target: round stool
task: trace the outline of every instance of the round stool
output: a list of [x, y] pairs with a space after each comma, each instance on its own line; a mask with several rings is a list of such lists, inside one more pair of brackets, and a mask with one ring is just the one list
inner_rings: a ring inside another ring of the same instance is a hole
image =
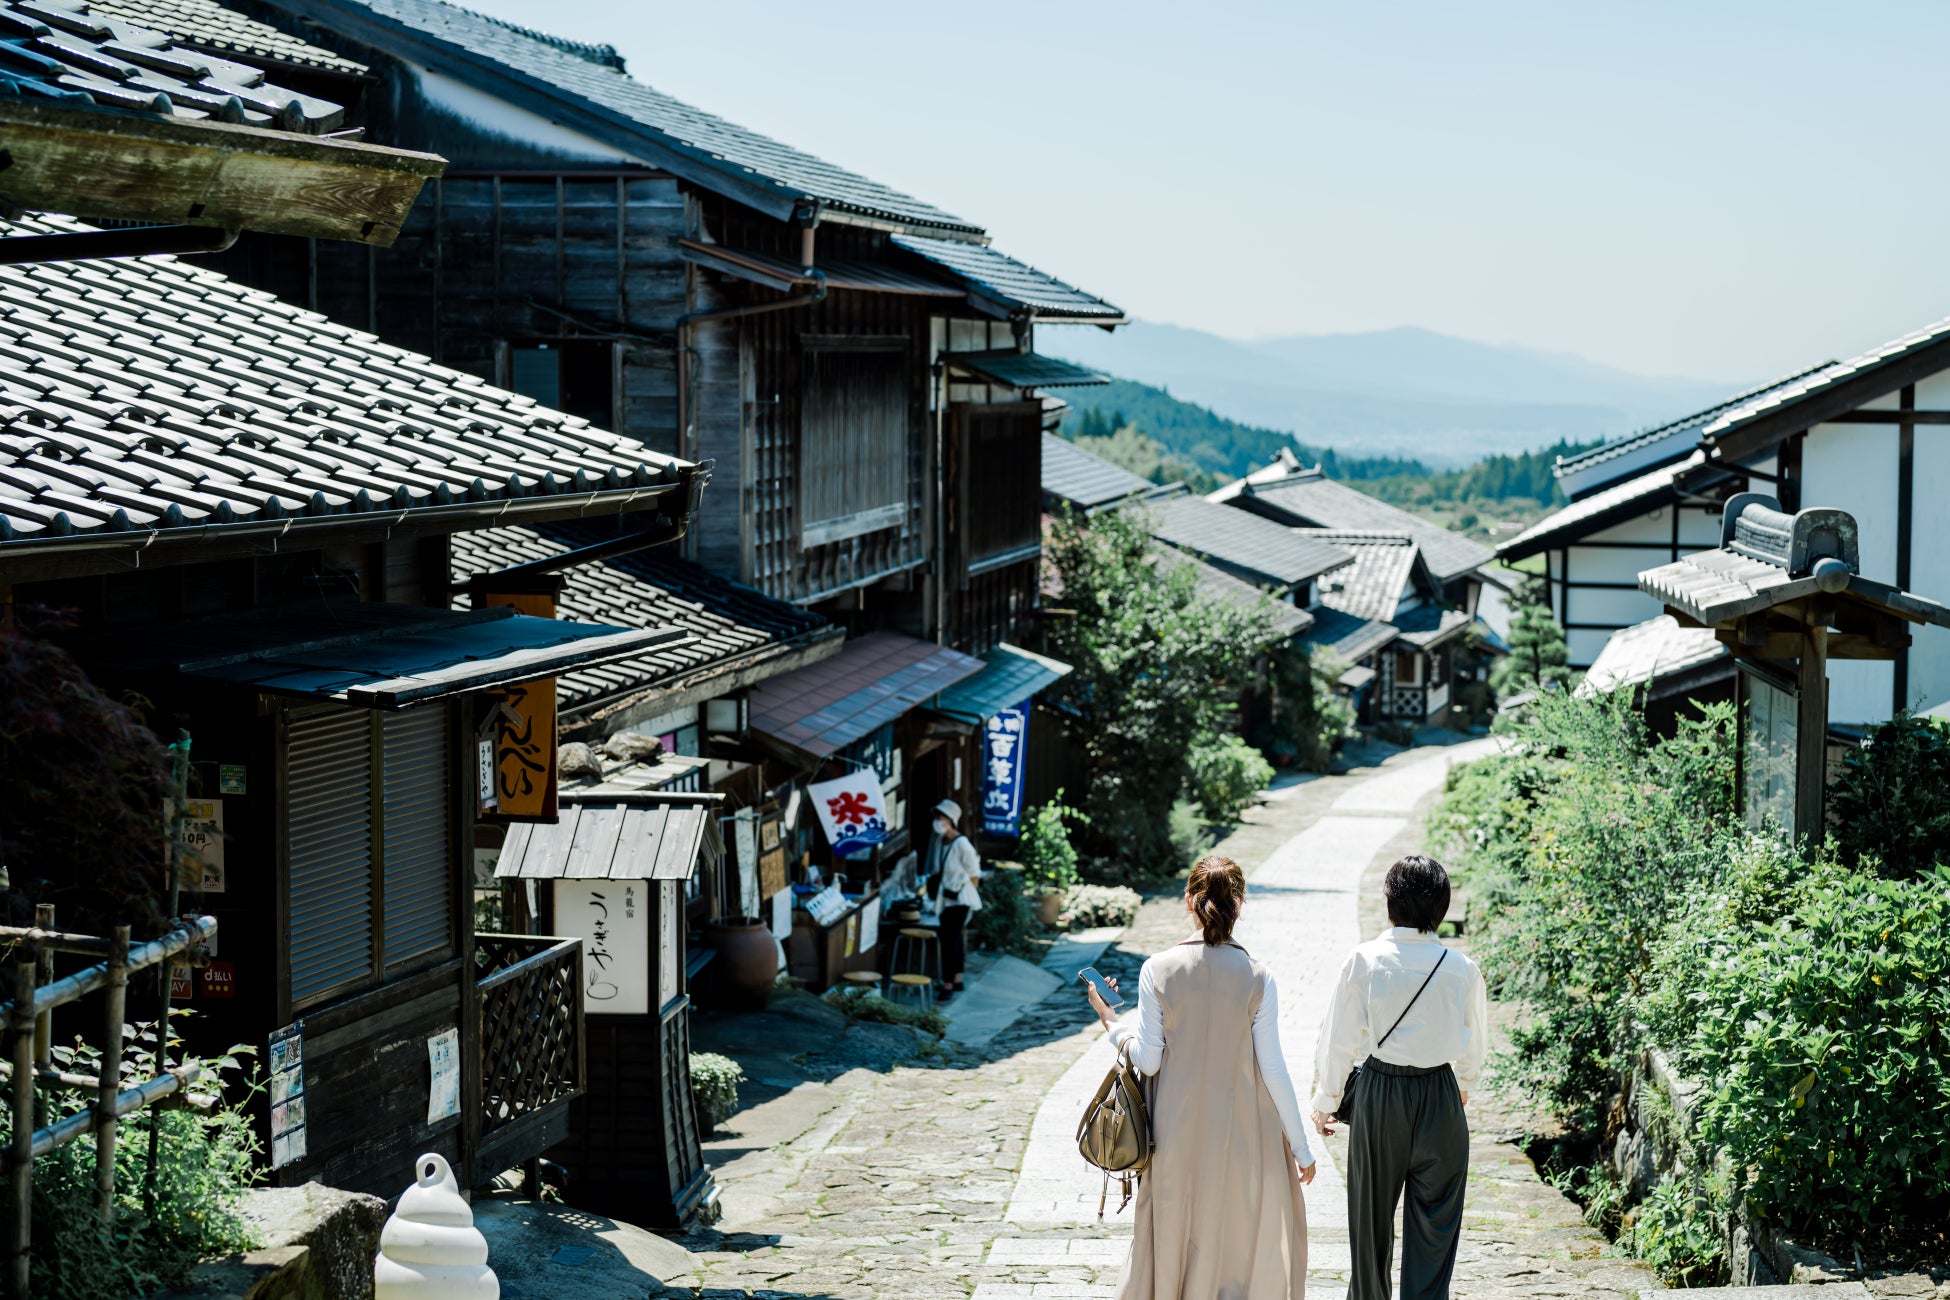
[[850, 990], [859, 989], [878, 995], [880, 991], [881, 979], [877, 972], [869, 971], [850, 971], [844, 973], [842, 979], [843, 986]]
[[932, 1009], [934, 1002], [934, 979], [923, 974], [895, 974], [890, 977], [889, 1001], [899, 1002], [911, 996], [917, 1005], [923, 1009]]
[[890, 959], [890, 975], [911, 974], [928, 975], [932, 968], [932, 978], [939, 979], [942, 973], [938, 935], [935, 930], [922, 927], [904, 927], [898, 930]]

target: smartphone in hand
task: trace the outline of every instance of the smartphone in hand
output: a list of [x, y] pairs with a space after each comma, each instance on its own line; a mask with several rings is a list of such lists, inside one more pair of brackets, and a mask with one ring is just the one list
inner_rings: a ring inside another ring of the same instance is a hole
[[1077, 978], [1093, 987], [1106, 1004], [1114, 1011], [1123, 1006], [1123, 1000], [1117, 992], [1094, 967], [1088, 967], [1078, 972]]

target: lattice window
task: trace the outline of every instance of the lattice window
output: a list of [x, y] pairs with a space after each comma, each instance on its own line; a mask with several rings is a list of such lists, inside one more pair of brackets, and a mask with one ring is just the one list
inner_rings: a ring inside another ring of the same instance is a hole
[[805, 357], [799, 471], [800, 542], [804, 546], [820, 545], [900, 526], [908, 515], [908, 410], [905, 357], [892, 349], [866, 351], [808, 351]]

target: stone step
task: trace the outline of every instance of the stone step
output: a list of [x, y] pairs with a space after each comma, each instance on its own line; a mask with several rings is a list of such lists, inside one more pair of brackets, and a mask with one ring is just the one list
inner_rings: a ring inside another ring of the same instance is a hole
[[[1688, 1297], [1713, 1297], [1722, 1300], [1793, 1300], [1797, 1296], [1809, 1300], [1872, 1300], [1871, 1292], [1860, 1282], [1788, 1285], [1783, 1286], [1706, 1288], [1687, 1290]], [[1656, 1300], [1672, 1293], [1662, 1290], [1645, 1290], [1640, 1292], [1641, 1300]]]

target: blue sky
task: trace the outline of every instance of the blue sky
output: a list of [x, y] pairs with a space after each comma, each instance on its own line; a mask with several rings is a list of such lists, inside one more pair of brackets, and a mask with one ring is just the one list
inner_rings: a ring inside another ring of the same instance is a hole
[[1181, 3], [991, 0], [979, 6], [755, 0], [619, 5], [613, 0], [462, 0], [515, 21], [617, 45], [637, 77], [710, 110], [895, 185], [988, 227], [998, 247], [1113, 299], [1135, 315], [1242, 337], [1418, 325], [1467, 337], [1571, 352], [1642, 372], [1744, 383], [1859, 350], [1950, 312], [1950, 166], [1940, 150], [1950, 5], [1753, 3]]

